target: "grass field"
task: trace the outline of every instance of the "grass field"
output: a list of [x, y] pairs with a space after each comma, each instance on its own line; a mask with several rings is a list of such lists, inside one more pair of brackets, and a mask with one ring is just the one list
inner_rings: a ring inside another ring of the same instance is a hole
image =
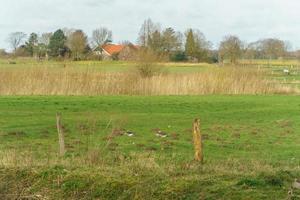
[[[39, 61], [23, 58], [12, 60], [0, 59], [0, 119], [0, 199], [125, 199], [210, 199], [300, 199], [300, 191], [290, 188], [296, 178], [300, 178], [300, 99], [298, 95], [300, 86], [300, 69], [298, 61], [271, 61], [261, 60], [251, 61], [244, 60], [237, 66], [220, 66], [215, 64], [183, 63], [159, 63], [162, 72], [151, 77], [143, 77], [138, 74], [135, 67], [140, 63], [102, 61]], [[192, 140], [192, 123], [195, 118], [200, 118], [204, 144], [204, 165], [193, 160], [194, 152]], [[59, 157], [58, 138], [56, 126], [56, 113], [61, 113], [67, 151], [64, 157]], [[166, 132], [167, 137], [163, 138], [157, 135], [158, 131]], [[284, 74], [283, 69], [289, 69], [291, 74]], [[132, 132], [134, 136], [129, 136], [124, 132]]]
[[[5, 199], [149, 199], [287, 199], [292, 181], [300, 176], [300, 151], [299, 147], [300, 115], [300, 100], [298, 96], [178, 96], [138, 97], [134, 96], [78, 97], [39, 96], [33, 97], [0, 97], [0, 145], [1, 151], [0, 195]], [[193, 118], [201, 118], [201, 129], [204, 136], [204, 150], [205, 162], [203, 166], [193, 161], [192, 126]], [[58, 142], [55, 121], [55, 112], [61, 112], [66, 135], [67, 153], [64, 159], [58, 159]], [[165, 138], [157, 137], [152, 129], [161, 129], [169, 135]], [[119, 134], [117, 130], [124, 129], [135, 132], [133, 137]], [[294, 190], [291, 200], [299, 198], [299, 194]]]

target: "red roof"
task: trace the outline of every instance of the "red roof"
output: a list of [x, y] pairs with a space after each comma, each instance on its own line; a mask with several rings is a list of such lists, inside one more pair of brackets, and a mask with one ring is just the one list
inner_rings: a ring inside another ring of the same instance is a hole
[[122, 49], [126, 46], [122, 45], [108, 44], [104, 45], [102, 47], [105, 51], [111, 55], [116, 54], [122, 51]]

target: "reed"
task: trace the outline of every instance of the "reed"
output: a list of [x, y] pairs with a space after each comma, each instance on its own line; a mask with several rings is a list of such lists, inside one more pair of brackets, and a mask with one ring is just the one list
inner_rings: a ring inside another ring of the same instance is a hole
[[191, 73], [168, 73], [158, 74], [151, 77], [143, 77], [135, 72], [104, 72], [88, 69], [84, 71], [80, 71], [73, 68], [62, 68], [32, 67], [27, 69], [15, 68], [11, 69], [7, 68], [0, 70], [0, 95], [196, 95], [219, 94], [265, 94], [288, 93], [298, 93], [296, 89], [281, 85], [267, 78], [263, 71], [255, 69], [236, 67], [214, 68], [203, 72]]

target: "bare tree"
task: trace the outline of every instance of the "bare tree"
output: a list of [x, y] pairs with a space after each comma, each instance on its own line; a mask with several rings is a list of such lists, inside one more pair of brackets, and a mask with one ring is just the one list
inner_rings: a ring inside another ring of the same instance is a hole
[[280, 57], [284, 57], [286, 53], [288, 48], [287, 43], [281, 40], [272, 38], [268, 38], [270, 39], [265, 39], [261, 41], [261, 45], [262, 53], [263, 54], [265, 58], [272, 59], [276, 59]]
[[100, 27], [102, 28], [99, 28], [93, 31], [92, 36], [92, 44], [94, 47], [98, 47], [103, 45], [107, 43], [112, 41], [112, 31], [104, 27]]
[[8, 42], [13, 50], [15, 53], [17, 49], [22, 43], [26, 37], [26, 34], [22, 32], [14, 32], [10, 34], [8, 38]]
[[64, 34], [67, 38], [71, 35], [77, 30], [73, 28], [68, 28], [66, 27], [62, 29], [62, 30]]
[[244, 58], [250, 59], [251, 60], [255, 59], [260, 58], [261, 46], [259, 42], [252, 42], [248, 44], [247, 44], [244, 51]]
[[148, 47], [150, 43], [151, 37], [155, 32], [160, 32], [160, 24], [156, 23], [154, 23], [150, 18], [146, 20], [145, 20], [141, 27], [138, 39], [139, 44], [144, 47]]
[[39, 42], [40, 43], [45, 45], [49, 45], [50, 39], [52, 35], [52, 33], [42, 33], [44, 34], [40, 34], [42, 35], [38, 38]]
[[129, 40], [124, 40], [119, 43], [125, 46], [132, 45], [133, 45]]
[[87, 37], [82, 30], [78, 30], [74, 32], [67, 38], [67, 45], [70, 50], [71, 50], [74, 60], [79, 60], [81, 55], [84, 53], [85, 49], [87, 46]]
[[219, 49], [219, 54], [220, 60], [229, 59], [230, 63], [235, 64], [241, 56], [242, 54], [243, 44], [241, 40], [236, 36], [229, 35], [231, 36], [226, 36], [221, 43]]

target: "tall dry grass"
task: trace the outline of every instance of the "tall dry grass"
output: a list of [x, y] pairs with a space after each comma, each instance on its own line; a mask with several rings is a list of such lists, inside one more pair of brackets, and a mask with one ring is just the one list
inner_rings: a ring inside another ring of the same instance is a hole
[[160, 74], [150, 77], [143, 77], [134, 72], [102, 72], [94, 70], [79, 71], [74, 68], [69, 68], [53, 69], [45, 67], [34, 67], [25, 69], [16, 68], [12, 69], [6, 68], [0, 70], [0, 95], [195, 95], [218, 94], [264, 94], [287, 93], [293, 93], [297, 92], [296, 90], [267, 79], [263, 71], [246, 68], [215, 68], [207, 71], [196, 73], [182, 73], [178, 74], [174, 73]]

